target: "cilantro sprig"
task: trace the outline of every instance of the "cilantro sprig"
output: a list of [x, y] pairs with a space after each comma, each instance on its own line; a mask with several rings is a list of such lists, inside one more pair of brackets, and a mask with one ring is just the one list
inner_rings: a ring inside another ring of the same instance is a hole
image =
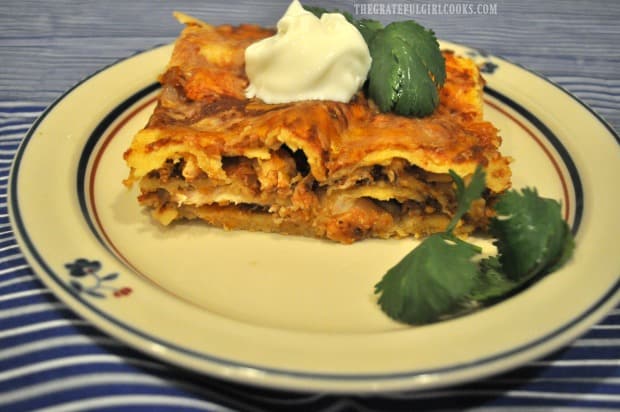
[[559, 202], [539, 196], [535, 189], [511, 190], [501, 195], [495, 207], [497, 214], [490, 222], [490, 232], [496, 239], [494, 243], [498, 250], [498, 255], [483, 258], [479, 247], [456, 237], [453, 232], [458, 222], [470, 208], [473, 201], [480, 197], [484, 189], [485, 175], [479, 166], [466, 186], [461, 176], [449, 171], [455, 183], [458, 205], [455, 214], [445, 232], [429, 236], [386, 273], [380, 282], [375, 285], [375, 293], [379, 295], [378, 303], [386, 314], [397, 320], [412, 324], [425, 324], [467, 312], [473, 308], [492, 304], [516, 292], [541, 276], [559, 268], [571, 257], [574, 246], [574, 241], [567, 223], [562, 219]]
[[446, 75], [445, 62], [434, 34], [431, 30], [426, 29], [414, 21], [401, 21], [391, 23], [375, 34], [369, 45], [372, 62], [368, 77], [368, 94], [377, 104], [381, 111], [386, 112], [391, 111], [401, 115], [421, 117], [431, 114], [439, 103], [439, 90], [443, 85]]
[[[429, 115], [433, 112], [439, 103], [439, 90], [443, 86], [446, 75], [445, 62], [434, 33], [412, 20], [393, 22], [384, 27], [379, 21], [368, 19], [355, 19], [350, 13], [334, 10], [343, 15], [362, 35], [369, 49], [372, 61], [368, 76], [367, 89], [369, 97], [373, 99], [382, 112], [393, 112], [401, 115], [421, 117]], [[303, 6], [318, 17], [329, 11], [320, 7]]]

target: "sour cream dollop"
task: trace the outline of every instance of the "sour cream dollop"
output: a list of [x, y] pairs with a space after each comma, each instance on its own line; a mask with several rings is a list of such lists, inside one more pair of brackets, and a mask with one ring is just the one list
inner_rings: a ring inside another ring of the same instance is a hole
[[367, 44], [358, 30], [339, 13], [324, 13], [320, 19], [303, 8], [299, 1], [294, 0], [277, 24], [277, 34], [250, 45], [245, 52], [246, 73], [250, 83], [246, 90], [246, 98], [257, 97], [270, 104], [307, 100], [330, 100], [342, 102], [349, 102], [365, 81], [372, 62]]

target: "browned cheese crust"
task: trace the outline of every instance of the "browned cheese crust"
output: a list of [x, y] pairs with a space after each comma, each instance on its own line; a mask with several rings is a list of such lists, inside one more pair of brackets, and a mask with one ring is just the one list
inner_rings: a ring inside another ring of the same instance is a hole
[[444, 229], [456, 207], [454, 186], [448, 172], [450, 168], [467, 180], [479, 164], [487, 171], [485, 194], [460, 222], [456, 232], [464, 234], [486, 226], [493, 199], [510, 186], [509, 160], [497, 151], [501, 140], [495, 127], [482, 119], [482, 79], [474, 62], [445, 51], [447, 80], [440, 93], [440, 105], [432, 116], [420, 119], [382, 113], [360, 92], [348, 103], [309, 101], [271, 105], [256, 99], [246, 99], [244, 91], [248, 84], [244, 68], [244, 50], [250, 44], [273, 34], [271, 30], [251, 25], [216, 27], [191, 19], [177, 41], [170, 61], [160, 80], [162, 87], [156, 108], [147, 126], [136, 135], [124, 157], [131, 170], [126, 185], [140, 182], [140, 204], [152, 208], [154, 218], [165, 225], [180, 218], [200, 218], [212, 225], [225, 228], [275, 232], [325, 238], [347, 243], [370, 237], [386, 238], [427, 235]]

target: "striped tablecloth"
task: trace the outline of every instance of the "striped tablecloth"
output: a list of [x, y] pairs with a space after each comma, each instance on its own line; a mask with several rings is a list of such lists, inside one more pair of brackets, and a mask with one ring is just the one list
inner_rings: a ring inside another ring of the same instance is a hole
[[[421, 393], [378, 396], [300, 394], [245, 387], [181, 370], [147, 357], [101, 332], [73, 312], [42, 285], [21, 254], [9, 222], [6, 191], [10, 166], [20, 142], [36, 118], [62, 93], [88, 75], [123, 57], [173, 40], [181, 27], [171, 18], [171, 10], [181, 10], [213, 22], [273, 24], [288, 2], [230, 0], [221, 2], [182, 0], [171, 2], [148, 0], [80, 1], [4, 0], [0, 5], [0, 411], [51, 410], [249, 410], [253, 411], [306, 410], [340, 411], [446, 409], [495, 410], [620, 410], [620, 308], [616, 309], [568, 347], [501, 376], [461, 386]], [[614, 1], [514, 0], [483, 1], [475, 2], [408, 2], [425, 6], [413, 18], [436, 31], [438, 37], [475, 47], [511, 60], [548, 77], [587, 103], [617, 131], [620, 127], [620, 4]], [[487, 14], [432, 13], [433, 7], [466, 3]], [[378, 2], [326, 1], [317, 4], [354, 12], [362, 6]], [[404, 16], [367, 15], [385, 21]]]

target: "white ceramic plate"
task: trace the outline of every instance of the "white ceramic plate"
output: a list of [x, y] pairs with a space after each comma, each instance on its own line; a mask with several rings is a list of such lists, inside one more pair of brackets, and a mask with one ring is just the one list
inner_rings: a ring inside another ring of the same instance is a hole
[[10, 179], [10, 211], [16, 236], [33, 269], [61, 300], [101, 329], [132, 346], [161, 359], [217, 377], [274, 388], [339, 392], [365, 392], [438, 387], [476, 379], [512, 368], [563, 346], [585, 331], [619, 302], [619, 260], [614, 238], [619, 231], [617, 178], [620, 174], [620, 149], [613, 131], [580, 102], [550, 82], [514, 64], [457, 45], [443, 44], [480, 61], [487, 76], [486, 115], [502, 132], [504, 153], [513, 156], [514, 187], [536, 186], [542, 195], [559, 199], [576, 236], [577, 248], [571, 263], [506, 301], [465, 317], [421, 327], [410, 327], [390, 321], [376, 305], [373, 287], [383, 273], [417, 244], [412, 240], [361, 242], [348, 246], [318, 240], [258, 233], [228, 232], [192, 222], [161, 229], [137, 206], [135, 190], [127, 190], [121, 183], [128, 173], [121, 155], [135, 132], [146, 123], [159, 87], [154, 82], [168, 60], [172, 46], [161, 47], [124, 60], [86, 79], [53, 104], [32, 127], [18, 153]]

